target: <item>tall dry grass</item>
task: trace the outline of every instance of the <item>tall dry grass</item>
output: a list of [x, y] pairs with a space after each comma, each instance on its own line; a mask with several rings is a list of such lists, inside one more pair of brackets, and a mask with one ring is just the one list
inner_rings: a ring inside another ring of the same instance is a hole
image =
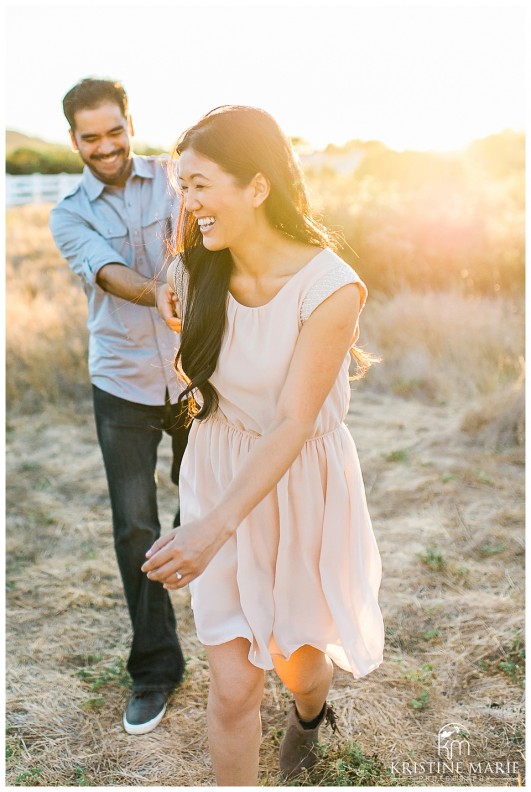
[[419, 292], [403, 289], [391, 295], [375, 294], [370, 297], [362, 321], [362, 340], [364, 347], [382, 357], [382, 364], [371, 369], [370, 385], [404, 396], [412, 396], [436, 403], [461, 403], [489, 395], [518, 381], [523, 376], [525, 331], [523, 298], [477, 295], [466, 296], [458, 292]]
[[[384, 364], [375, 366], [367, 379], [367, 386], [408, 397], [413, 396], [437, 403], [459, 401], [493, 393], [521, 377], [524, 352], [524, 304], [522, 296], [463, 294], [460, 290], [426, 291], [402, 288], [390, 294], [373, 291], [363, 315], [361, 344], [368, 350], [382, 357]], [[87, 394], [87, 363], [86, 300], [78, 278], [68, 268], [55, 247], [48, 226], [50, 206], [8, 209], [6, 226], [7, 256], [7, 401], [9, 408], [33, 410], [44, 400], [52, 402], [79, 398]], [[365, 274], [362, 263], [358, 268], [363, 278]]]
[[6, 391], [8, 408], [27, 411], [40, 410], [43, 401], [54, 401], [79, 398], [86, 394], [88, 381], [87, 364], [86, 299], [78, 278], [71, 272], [55, 247], [48, 224], [51, 207], [30, 205], [6, 210], [6, 364], [7, 368]]

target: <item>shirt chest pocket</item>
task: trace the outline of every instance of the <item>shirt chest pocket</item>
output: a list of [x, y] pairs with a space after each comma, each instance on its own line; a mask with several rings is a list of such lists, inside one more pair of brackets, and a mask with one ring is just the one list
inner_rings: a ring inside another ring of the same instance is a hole
[[133, 260], [131, 246], [127, 227], [123, 221], [117, 217], [113, 217], [107, 218], [103, 217], [99, 217], [93, 223], [94, 228], [102, 240], [102, 244], [110, 247], [119, 254], [121, 259], [131, 265]]
[[104, 232], [104, 236], [109, 239], [120, 238], [127, 235], [128, 231], [126, 226], [122, 224], [118, 224], [114, 224], [105, 226]]
[[107, 240], [110, 244], [114, 245], [114, 240], [120, 245], [120, 241], [126, 239], [128, 235], [128, 230], [126, 224], [115, 212], [106, 215], [106, 213], [92, 219], [92, 224], [95, 230], [103, 239]]

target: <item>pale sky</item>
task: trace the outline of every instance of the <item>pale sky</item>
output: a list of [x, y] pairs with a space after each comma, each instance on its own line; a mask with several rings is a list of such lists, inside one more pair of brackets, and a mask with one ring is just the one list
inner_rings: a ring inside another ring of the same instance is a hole
[[63, 95], [82, 76], [110, 77], [121, 80], [127, 90], [138, 139], [156, 145], [171, 146], [182, 131], [213, 107], [226, 103], [253, 104], [272, 113], [289, 136], [300, 136], [319, 149], [329, 143], [341, 145], [351, 139], [377, 139], [394, 148], [449, 149], [460, 147], [473, 139], [506, 129], [524, 130], [524, 4], [475, 1], [407, 3], [375, 0], [365, 2], [239, 2], [210, 4], [199, 1], [133, 4], [122, 2], [74, 2], [64, 5], [10, 0], [6, 9], [6, 127], [55, 142], [67, 142], [67, 125], [60, 106]]

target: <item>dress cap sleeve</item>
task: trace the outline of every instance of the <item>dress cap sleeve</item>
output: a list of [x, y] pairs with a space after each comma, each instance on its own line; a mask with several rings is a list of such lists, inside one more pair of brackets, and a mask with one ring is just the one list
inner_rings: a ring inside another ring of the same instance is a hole
[[351, 283], [357, 283], [359, 288], [361, 298], [360, 313], [366, 301], [368, 290], [355, 271], [345, 263], [341, 263], [336, 267], [325, 274], [310, 287], [301, 304], [300, 313], [300, 320], [302, 325], [320, 304], [340, 288]]

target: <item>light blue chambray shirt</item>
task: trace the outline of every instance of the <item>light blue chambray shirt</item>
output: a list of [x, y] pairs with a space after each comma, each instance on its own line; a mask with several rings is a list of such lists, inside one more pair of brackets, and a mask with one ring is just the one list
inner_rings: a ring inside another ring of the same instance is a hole
[[132, 170], [124, 188], [110, 187], [98, 180], [86, 166], [80, 182], [51, 212], [50, 225], [55, 242], [73, 271], [81, 277], [88, 300], [89, 370], [92, 383], [104, 391], [127, 400], [147, 405], [164, 405], [166, 388], [173, 404], [184, 385], [179, 384], [172, 364], [180, 337], [168, 328], [155, 308], [138, 305], [106, 292], [96, 282], [97, 273], [105, 264], [118, 263], [130, 267], [145, 276], [164, 282], [168, 257], [166, 241], [171, 235], [174, 222], [178, 215], [179, 199], [167, 181], [168, 159], [133, 155]]

